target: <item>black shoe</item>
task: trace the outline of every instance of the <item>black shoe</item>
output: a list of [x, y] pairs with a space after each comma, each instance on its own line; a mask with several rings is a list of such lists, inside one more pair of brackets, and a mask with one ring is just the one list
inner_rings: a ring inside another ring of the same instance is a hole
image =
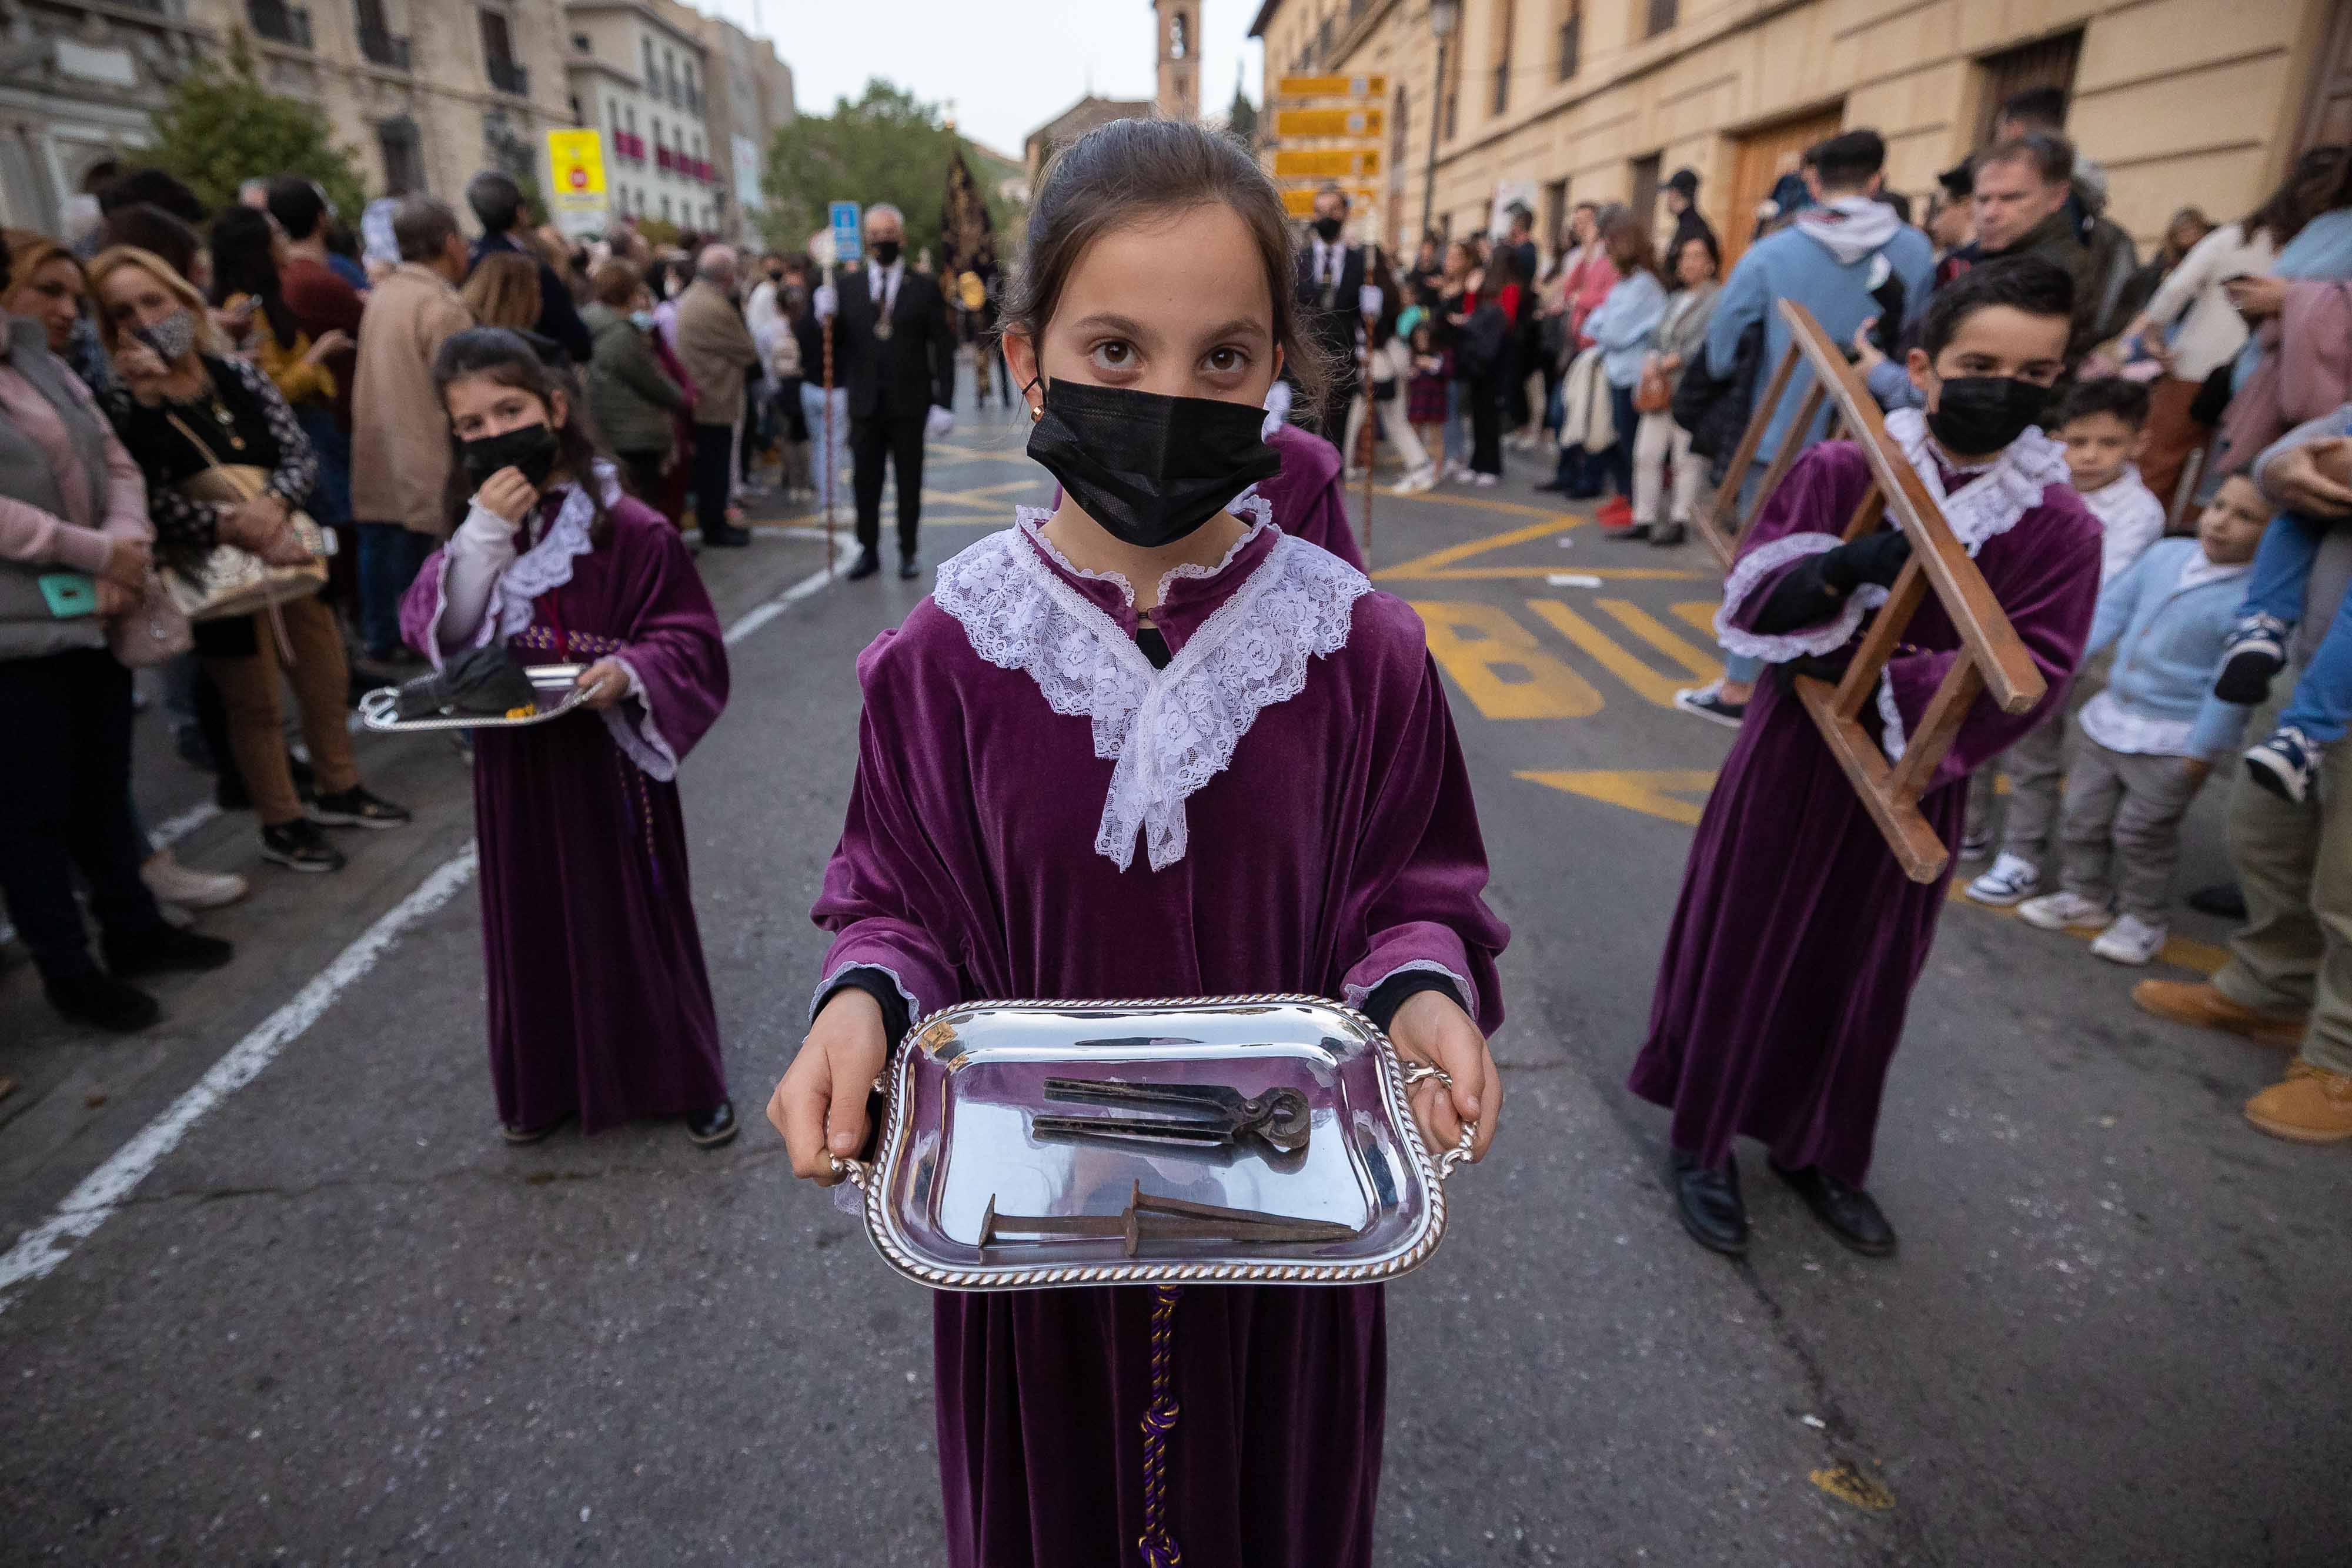
[[1685, 1228], [1702, 1245], [1727, 1257], [1743, 1257], [1747, 1249], [1749, 1230], [1740, 1190], [1736, 1161], [1728, 1157], [1719, 1169], [1701, 1167], [1696, 1156], [1678, 1150], [1672, 1152], [1670, 1166], [1678, 1213]]
[[305, 818], [275, 826], [265, 825], [261, 831], [263, 858], [298, 872], [318, 873], [339, 872], [346, 863], [346, 856], [328, 842], [317, 825]]
[[527, 1127], [512, 1124], [501, 1124], [501, 1135], [508, 1144], [519, 1145], [535, 1144], [547, 1138], [559, 1129], [570, 1118], [561, 1117], [539, 1127]]
[[722, 523], [715, 529], [707, 528], [702, 530], [703, 544], [716, 548], [746, 548], [752, 542], [753, 537], [750, 529]]
[[1803, 1198], [1817, 1218], [1846, 1247], [1867, 1257], [1885, 1257], [1896, 1250], [1896, 1236], [1876, 1204], [1864, 1190], [1851, 1186], [1814, 1166], [1794, 1172], [1774, 1165], [1772, 1170]]
[[251, 796], [241, 777], [230, 769], [219, 769], [216, 765], [216, 779], [215, 793], [215, 804], [219, 810], [226, 812], [251, 810], [252, 805]]
[[309, 820], [322, 826], [349, 827], [385, 830], [404, 826], [413, 820], [410, 810], [378, 798], [360, 785], [349, 789], [336, 794], [316, 795], [309, 808]]
[[199, 972], [221, 968], [232, 961], [235, 950], [232, 942], [164, 925], [121, 938], [110, 934], [101, 943], [107, 970], [118, 979], [171, 971]]
[[1678, 522], [1654, 525], [1648, 540], [1654, 547], [1665, 548], [1678, 547], [1685, 542], [1687, 536], [1687, 525]]
[[161, 1018], [161, 1007], [152, 996], [122, 981], [94, 970], [85, 974], [45, 982], [45, 991], [52, 1006], [65, 1018], [111, 1032], [125, 1033], [142, 1030]]
[[919, 579], [922, 572], [916, 556], [910, 554], [902, 557], [897, 572], [901, 580], [913, 580]]
[[687, 1130], [692, 1142], [701, 1147], [715, 1147], [732, 1141], [740, 1129], [730, 1101], [722, 1099], [716, 1106], [706, 1112], [688, 1116], [686, 1120]]
[[2244, 920], [2249, 911], [2242, 888], [2238, 884], [2224, 883], [2200, 888], [2188, 894], [2186, 902], [2193, 910], [2214, 916], [2233, 920]]
[[847, 580], [858, 580], [875, 576], [880, 571], [880, 561], [875, 551], [869, 549], [862, 549], [856, 562], [845, 575]]
[[1569, 483], [1562, 479], [1556, 478], [1536, 484], [1532, 488], [1539, 493], [1565, 494], [1569, 488]]

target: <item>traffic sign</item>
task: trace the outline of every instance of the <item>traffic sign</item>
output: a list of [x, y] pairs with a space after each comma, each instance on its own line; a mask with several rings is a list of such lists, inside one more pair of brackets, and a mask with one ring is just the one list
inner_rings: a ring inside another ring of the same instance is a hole
[[1381, 138], [1384, 130], [1384, 110], [1379, 107], [1344, 108], [1285, 108], [1276, 110], [1275, 131], [1279, 137]]
[[[1284, 189], [1281, 193], [1287, 216], [1302, 218], [1314, 216], [1314, 203], [1320, 191], [1319, 185]], [[1346, 185], [1339, 187], [1349, 199], [1352, 208], [1359, 211], [1376, 204], [1379, 200], [1379, 193], [1374, 187], [1368, 185]]]
[[835, 263], [845, 265], [862, 262], [863, 251], [860, 207], [856, 202], [838, 201], [830, 204], [829, 214]]
[[1382, 74], [1365, 75], [1287, 75], [1277, 78], [1276, 91], [1279, 97], [1339, 97], [1384, 99], [1388, 90], [1388, 78]]
[[601, 212], [607, 203], [601, 134], [594, 130], [557, 130], [547, 132], [548, 155], [552, 177], [551, 204], [556, 214]]
[[1374, 175], [1382, 172], [1381, 153], [1378, 149], [1352, 150], [1327, 150], [1299, 149], [1276, 151], [1274, 156], [1274, 174], [1278, 177], [1340, 177]]

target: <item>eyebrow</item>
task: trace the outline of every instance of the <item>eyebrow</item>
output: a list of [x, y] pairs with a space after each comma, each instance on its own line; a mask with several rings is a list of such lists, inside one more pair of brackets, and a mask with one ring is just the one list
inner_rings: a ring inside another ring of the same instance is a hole
[[[1156, 339], [1160, 335], [1131, 319], [1111, 312], [1097, 312], [1080, 319], [1074, 329], [1080, 331], [1098, 329], [1138, 340]], [[1270, 336], [1270, 330], [1265, 324], [1249, 317], [1236, 317], [1217, 326], [1202, 335], [1203, 341], [1236, 336], [1265, 338]]]

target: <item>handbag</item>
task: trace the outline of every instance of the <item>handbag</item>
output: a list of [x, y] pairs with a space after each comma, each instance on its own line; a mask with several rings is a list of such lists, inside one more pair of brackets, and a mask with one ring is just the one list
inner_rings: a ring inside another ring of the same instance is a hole
[[1666, 412], [1672, 402], [1672, 390], [1667, 377], [1654, 357], [1646, 360], [1633, 394], [1633, 406], [1638, 413], [1650, 413]]
[[931, 1289], [978, 1291], [1125, 1283], [1244, 1282], [1300, 1285], [1367, 1282], [1398, 1276], [1428, 1260], [1444, 1232], [1445, 1179], [1468, 1155], [1476, 1131], [1433, 1158], [1411, 1114], [1406, 1090], [1443, 1070], [1402, 1061], [1388, 1037], [1358, 1010], [1308, 996], [1271, 995], [1128, 1002], [975, 1002], [947, 1008], [912, 1027], [878, 1083], [877, 1155], [832, 1162], [853, 1184], [871, 1241], [892, 1270]]
[[[163, 581], [173, 603], [189, 622], [202, 622], [249, 614], [319, 592], [328, 582], [326, 558], [335, 552], [332, 536], [298, 507], [289, 519], [312, 559], [299, 566], [273, 566], [244, 548], [221, 542], [191, 569], [173, 566], [167, 569]], [[166, 418], [206, 460], [207, 468], [181, 481], [178, 488], [190, 499], [235, 507], [262, 495], [268, 476], [256, 466], [223, 465], [177, 415], [167, 412]]]
[[139, 604], [107, 623], [108, 646], [121, 664], [133, 669], [158, 665], [193, 649], [192, 625], [156, 570], [149, 570]]

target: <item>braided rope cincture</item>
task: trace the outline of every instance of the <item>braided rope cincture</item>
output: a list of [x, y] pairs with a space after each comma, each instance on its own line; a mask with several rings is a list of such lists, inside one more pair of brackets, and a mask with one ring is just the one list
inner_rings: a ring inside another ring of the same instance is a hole
[[1167, 1531], [1165, 1521], [1166, 1438], [1181, 1415], [1172, 1386], [1172, 1321], [1181, 1286], [1163, 1284], [1155, 1286], [1151, 1334], [1151, 1401], [1143, 1416], [1144, 1528], [1138, 1545], [1145, 1568], [1177, 1568], [1182, 1560], [1180, 1548]]

